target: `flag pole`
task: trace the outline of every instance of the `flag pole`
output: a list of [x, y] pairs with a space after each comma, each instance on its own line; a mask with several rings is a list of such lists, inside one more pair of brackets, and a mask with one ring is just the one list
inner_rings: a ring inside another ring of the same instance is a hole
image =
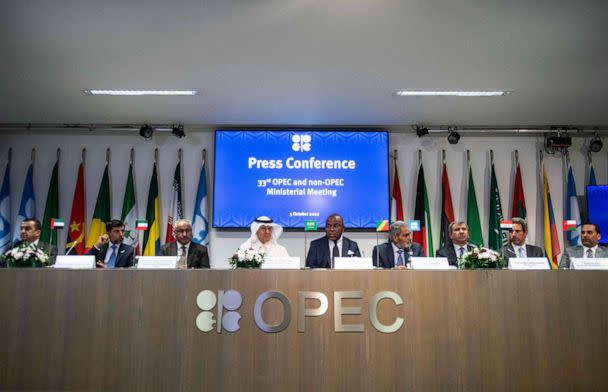
[[[53, 234], [55, 234], [56, 240], [56, 247], [59, 248], [59, 240], [57, 230], [53, 224], [53, 228], [52, 228], [50, 237], [49, 242], [52, 248], [53, 242]], [[59, 164], [61, 153], [61, 149], [57, 147], [56, 157], [57, 155], [57, 161], [56, 163], [58, 167], [57, 179], [57, 183], [59, 183]], [[59, 188], [58, 186], [57, 192], [59, 192]], [[60, 200], [59, 194], [58, 196], [58, 200]], [[51, 219], [57, 218], [55, 217], [51, 217]], [[58, 213], [59, 215], [59, 210]]]

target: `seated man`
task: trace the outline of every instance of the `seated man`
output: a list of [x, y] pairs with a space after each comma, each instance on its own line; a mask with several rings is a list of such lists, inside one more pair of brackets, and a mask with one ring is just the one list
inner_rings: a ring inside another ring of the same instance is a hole
[[49, 264], [54, 264], [56, 259], [57, 251], [56, 246], [40, 241], [41, 231], [42, 226], [39, 220], [34, 218], [25, 218], [20, 225], [20, 240], [16, 241], [8, 247], [8, 250], [25, 245], [37, 248], [49, 255]]
[[402, 221], [395, 221], [390, 225], [389, 242], [373, 247], [372, 259], [375, 266], [386, 268], [404, 268], [410, 262], [410, 256], [419, 257], [423, 256], [422, 245], [412, 242], [411, 236], [406, 222]]
[[600, 229], [598, 225], [591, 223], [584, 223], [581, 228], [581, 239], [582, 245], [578, 245], [573, 247], [567, 247], [562, 256], [559, 263], [559, 268], [570, 268], [570, 258], [604, 258], [608, 257], [608, 249], [604, 247], [598, 246], [598, 243], [601, 238]]
[[134, 263], [135, 249], [129, 245], [123, 243], [125, 227], [123, 222], [119, 220], [112, 220], [106, 223], [106, 233], [100, 236], [94, 245], [86, 254], [95, 256], [97, 268], [125, 268], [132, 267]]
[[306, 261], [306, 266], [312, 268], [333, 268], [333, 262], [335, 257], [360, 257], [361, 255], [357, 243], [347, 238], [342, 235], [344, 230], [343, 218], [338, 214], [332, 214], [327, 218], [325, 228], [326, 235], [318, 239], [311, 242]]
[[270, 257], [289, 257], [287, 250], [277, 242], [283, 231], [283, 228], [279, 225], [273, 222], [273, 220], [266, 216], [261, 216], [253, 221], [250, 227], [251, 235], [249, 239], [239, 246], [239, 250], [253, 249]]
[[456, 221], [449, 224], [449, 236], [452, 243], [447, 243], [441, 248], [437, 250], [436, 255], [438, 257], [446, 257], [450, 265], [456, 266], [458, 263], [458, 259], [462, 257], [465, 252], [473, 250], [476, 246], [468, 243], [469, 237], [468, 226], [466, 222], [460, 221]]
[[527, 222], [521, 218], [516, 217], [512, 219], [512, 227], [509, 234], [509, 244], [503, 248], [503, 255], [507, 264], [510, 258], [542, 257], [544, 257], [544, 253], [541, 247], [525, 244], [528, 231]]
[[175, 224], [173, 231], [176, 241], [168, 243], [162, 246], [160, 250], [160, 256], [179, 256], [178, 268], [182, 269], [191, 268], [210, 268], [208, 252], [205, 246], [192, 242], [192, 225], [190, 221], [185, 219], [180, 219]]

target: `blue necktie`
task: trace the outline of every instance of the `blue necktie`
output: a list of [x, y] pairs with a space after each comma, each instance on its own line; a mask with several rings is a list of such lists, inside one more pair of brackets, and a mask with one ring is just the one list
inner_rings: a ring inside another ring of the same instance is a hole
[[398, 255], [397, 264], [395, 265], [399, 266], [403, 266], [404, 264], [403, 252], [405, 252], [401, 249], [400, 249], [398, 250], [397, 251]]
[[113, 244], [111, 247], [112, 249], [112, 253], [111, 251], [110, 257], [107, 264], [107, 268], [115, 268], [116, 261], [117, 255], [116, 253], [117, 245]]

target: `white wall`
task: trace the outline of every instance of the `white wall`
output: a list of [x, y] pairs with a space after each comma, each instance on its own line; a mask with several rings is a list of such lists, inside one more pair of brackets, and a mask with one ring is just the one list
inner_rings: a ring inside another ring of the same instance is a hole
[[[136, 134], [110, 133], [9, 132], [0, 134], [0, 176], [3, 176], [9, 146], [13, 148], [11, 168], [11, 188], [12, 222], [16, 217], [26, 170], [30, 160], [31, 148], [37, 149], [34, 176], [37, 217], [43, 216], [47, 190], [57, 148], [62, 148], [60, 164], [60, 213], [67, 221], [70, 213], [78, 166], [81, 159], [81, 148], [87, 148], [85, 179], [86, 187], [87, 225], [91, 219], [104, 166], [106, 147], [111, 149], [110, 179], [112, 217], [120, 216], [131, 147], [135, 149], [134, 170], [139, 216], [144, 218], [155, 147], [159, 149], [159, 161], [158, 170], [161, 205], [162, 243], [165, 235], [165, 218], [170, 206], [171, 185], [179, 148], [183, 149], [182, 171], [183, 175], [185, 214], [188, 219], [192, 218], [203, 149], [207, 149], [208, 165], [208, 191], [212, 204], [213, 174], [213, 131], [209, 129], [201, 132], [187, 132], [187, 137], [179, 139], [167, 133], [156, 133], [152, 140], [145, 140]], [[478, 204], [482, 221], [484, 240], [488, 241], [489, 150], [494, 149], [495, 167], [500, 189], [503, 212], [510, 215], [513, 178], [513, 150], [518, 149], [528, 213], [529, 242], [543, 246], [542, 213], [542, 196], [539, 185], [538, 151], [542, 148], [543, 138], [526, 136], [475, 136], [464, 133], [458, 145], [448, 145], [445, 135], [419, 138], [414, 135], [394, 132], [389, 137], [390, 153], [397, 149], [399, 170], [406, 220], [413, 216], [417, 170], [417, 150], [422, 149], [431, 212], [435, 248], [439, 243], [441, 150], [445, 148], [456, 219], [466, 220], [466, 150], [470, 149]], [[210, 251], [212, 267], [228, 268], [227, 258], [250, 234], [243, 232], [231, 232], [212, 230], [210, 237]], [[562, 221], [565, 180], [562, 158], [544, 156], [556, 219], [559, 227]], [[570, 153], [579, 195], [583, 193], [586, 177], [586, 163], [583, 145], [589, 140], [577, 136], [573, 141]], [[305, 257], [303, 233], [285, 232], [280, 241], [295, 256]], [[592, 156], [598, 183], [607, 183], [607, 148]], [[359, 242], [360, 247], [368, 256], [376, 242], [376, 233], [349, 233], [349, 237]], [[308, 241], [320, 237], [322, 233], [309, 234]], [[60, 236], [60, 250], [65, 242], [65, 231]], [[387, 234], [380, 234], [380, 241], [385, 240]], [[560, 234], [560, 242], [563, 250], [563, 239]]]

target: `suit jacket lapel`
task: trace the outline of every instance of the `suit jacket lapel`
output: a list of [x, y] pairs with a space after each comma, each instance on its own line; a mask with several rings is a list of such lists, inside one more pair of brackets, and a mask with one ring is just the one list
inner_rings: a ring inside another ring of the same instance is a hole
[[324, 265], [319, 266], [321, 267], [330, 267], [331, 265], [331, 255], [329, 252], [329, 240], [327, 236], [326, 236], [322, 238], [321, 245], [321, 258], [322, 262]]
[[341, 253], [341, 257], [348, 257], [348, 251], [350, 247], [349, 245], [350, 245], [347, 238], [343, 237], [343, 241]]
[[387, 244], [386, 248], [385, 246], [386, 257], [389, 262], [389, 267], [394, 267], [395, 264], [394, 255], [393, 249], [391, 244], [390, 241]]

